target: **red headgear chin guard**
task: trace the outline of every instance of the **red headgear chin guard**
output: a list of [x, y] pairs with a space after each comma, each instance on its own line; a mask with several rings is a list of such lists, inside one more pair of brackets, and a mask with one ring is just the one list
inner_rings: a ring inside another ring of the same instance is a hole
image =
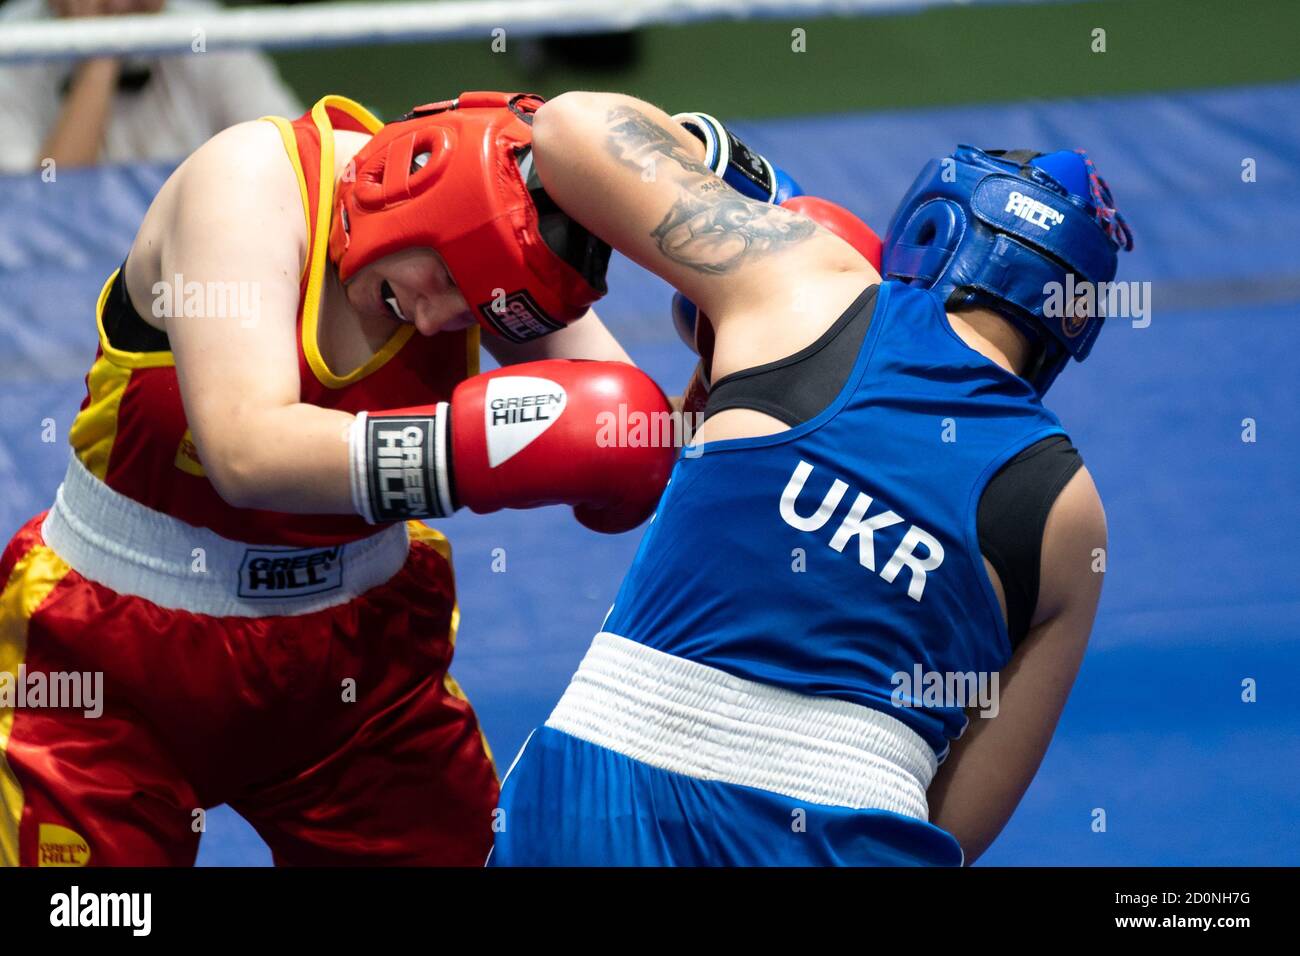
[[582, 315], [606, 290], [604, 279], [610, 248], [560, 211], [543, 191], [531, 164], [531, 117], [544, 100], [534, 95], [467, 91], [454, 100], [422, 106], [380, 130], [353, 159], [354, 174], [339, 182], [328, 250], [345, 284], [359, 269], [387, 255], [409, 247], [428, 247], [440, 254], [459, 289], [485, 329], [516, 342], [551, 333]]

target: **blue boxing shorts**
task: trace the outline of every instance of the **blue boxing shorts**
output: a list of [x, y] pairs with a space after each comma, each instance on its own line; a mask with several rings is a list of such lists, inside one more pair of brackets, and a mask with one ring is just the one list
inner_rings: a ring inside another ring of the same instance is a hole
[[[728, 730], [698, 711], [688, 716], [667, 702], [680, 701], [685, 683], [692, 683], [695, 700], [714, 671], [602, 633], [546, 725], [532, 732], [503, 781], [491, 866], [707, 866], [961, 865], [963, 855], [954, 837], [899, 804], [896, 809], [844, 806], [807, 799], [797, 781], [834, 769], [833, 761], [791, 771], [791, 765], [815, 748], [802, 747], [789, 733], [790, 699], [798, 696], [775, 690], [782, 718], [780, 748], [771, 748], [773, 724], [764, 718], [774, 690], [723, 674], [727, 699], [738, 718]], [[664, 699], [632, 690], [646, 683], [589, 679], [628, 664], [642, 673], [656, 667], [656, 687]], [[787, 792], [736, 783], [735, 778], [769, 783]], [[781, 768], [765, 775], [760, 765], [780, 761]], [[707, 759], [714, 770], [701, 772], [700, 759]]]

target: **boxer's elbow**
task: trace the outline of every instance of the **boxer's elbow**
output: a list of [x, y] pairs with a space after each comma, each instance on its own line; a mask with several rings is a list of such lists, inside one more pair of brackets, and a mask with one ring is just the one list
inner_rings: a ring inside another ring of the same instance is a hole
[[611, 95], [584, 91], [569, 91], [552, 98], [541, 105], [535, 114], [532, 126], [534, 142], [537, 142], [539, 136], [551, 136], [571, 128], [576, 123], [594, 114], [599, 108], [598, 101]]
[[267, 469], [263, 463], [265, 457], [260, 453], [256, 436], [243, 429], [224, 429], [214, 435], [207, 435], [197, 449], [204, 473], [220, 498], [231, 507], [244, 509], [267, 508]]
[[570, 91], [545, 102], [534, 116], [532, 127], [533, 148], [539, 168], [545, 164], [557, 165], [589, 148], [601, 140], [605, 117], [612, 107], [626, 98], [618, 94], [578, 91]]
[[562, 160], [566, 151], [572, 147], [584, 118], [589, 115], [589, 99], [592, 94], [580, 92], [568, 92], [548, 101], [541, 106], [533, 117], [532, 130], [532, 142], [535, 161], [541, 164]]
[[246, 452], [227, 452], [219, 455], [204, 455], [204, 471], [213, 488], [224, 502], [234, 508], [256, 508], [260, 506], [256, 490], [259, 486], [258, 470], [251, 455]]

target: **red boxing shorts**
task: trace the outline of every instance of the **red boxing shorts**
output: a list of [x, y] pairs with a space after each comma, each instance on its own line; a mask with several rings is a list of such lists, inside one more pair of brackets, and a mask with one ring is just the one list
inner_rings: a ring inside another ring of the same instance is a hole
[[74, 460], [52, 510], [31, 520], [9, 543], [0, 567], [0, 865], [192, 865], [206, 809], [227, 802], [257, 829], [279, 864], [481, 865], [488, 853], [499, 784], [475, 715], [449, 673], [458, 617], [446, 538], [422, 525], [398, 525], [351, 544], [303, 549], [256, 547], [224, 539], [139, 505], [102, 484]]

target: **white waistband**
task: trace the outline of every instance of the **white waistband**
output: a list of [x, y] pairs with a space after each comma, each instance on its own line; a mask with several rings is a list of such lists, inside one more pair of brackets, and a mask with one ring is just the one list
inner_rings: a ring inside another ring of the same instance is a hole
[[599, 633], [546, 725], [650, 765], [689, 776], [757, 788], [824, 805], [887, 810], [923, 820], [928, 818], [927, 790], [938, 766], [933, 749], [917, 734], [891, 715], [846, 701], [804, 695], [749, 680], [648, 647], [610, 633]]
[[362, 540], [341, 545], [298, 548], [273, 545], [258, 546], [231, 540], [146, 507], [114, 490], [93, 476], [74, 456], [41, 530], [44, 541], [79, 574], [116, 592], [141, 597], [160, 606], [208, 615], [252, 617], [305, 614], [340, 604], [391, 578], [404, 565], [409, 545], [406, 524], [398, 524]]

